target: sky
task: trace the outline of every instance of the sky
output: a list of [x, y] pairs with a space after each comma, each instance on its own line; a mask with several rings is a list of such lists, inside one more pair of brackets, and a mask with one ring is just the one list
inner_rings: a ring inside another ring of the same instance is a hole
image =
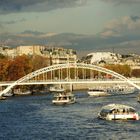
[[132, 53], [140, 53], [140, 0], [0, 0], [0, 43], [11, 46], [15, 45], [42, 44], [53, 43], [68, 47], [71, 47], [78, 50], [87, 51], [94, 50], [98, 51], [103, 50], [110, 50], [114, 48], [119, 51], [123, 52]]

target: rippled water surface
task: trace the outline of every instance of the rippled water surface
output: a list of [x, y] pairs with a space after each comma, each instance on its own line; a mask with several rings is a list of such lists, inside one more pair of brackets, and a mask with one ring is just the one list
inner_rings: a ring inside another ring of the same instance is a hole
[[101, 120], [97, 119], [97, 115], [100, 110], [102, 106], [111, 103], [121, 103], [133, 106], [137, 109], [140, 114], [140, 104], [136, 100], [136, 95], [118, 96], [102, 97], [98, 98], [90, 97], [84, 92], [80, 91], [75, 93], [77, 99], [77, 103], [70, 105], [60, 106], [56, 106], [51, 103], [52, 98], [52, 94], [30, 96], [18, 97], [13, 97], [8, 99], [4, 101], [0, 101], [0, 140], [97, 140], [129, 140], [140, 140], [140, 121], [109, 121]]

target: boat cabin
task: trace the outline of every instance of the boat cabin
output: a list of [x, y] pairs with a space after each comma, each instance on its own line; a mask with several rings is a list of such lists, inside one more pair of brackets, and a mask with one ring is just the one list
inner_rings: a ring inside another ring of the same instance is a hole
[[60, 93], [58, 93], [54, 94], [54, 99], [53, 97], [52, 103], [56, 104], [60, 104], [58, 105], [63, 104], [70, 104], [75, 103], [75, 98], [73, 94], [69, 92], [70, 93], [64, 92]]
[[101, 110], [101, 111], [98, 115], [99, 118], [109, 120], [139, 120], [139, 116], [138, 114], [134, 108], [126, 105], [118, 104], [110, 104], [106, 106], [104, 106]]

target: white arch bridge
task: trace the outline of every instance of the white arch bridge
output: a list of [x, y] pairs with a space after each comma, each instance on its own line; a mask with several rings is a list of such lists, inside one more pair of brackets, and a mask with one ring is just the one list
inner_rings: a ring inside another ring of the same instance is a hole
[[[91, 83], [95, 83], [96, 76], [97, 77], [102, 77], [106, 75], [110, 75], [115, 78], [117, 78], [120, 82], [129, 84], [132, 86], [133, 86], [139, 90], [140, 90], [140, 87], [136, 84], [125, 77], [111, 70], [98, 66], [89, 64], [79, 63], [66, 63], [68, 64], [63, 64], [53, 65], [48, 67], [42, 68], [31, 73], [30, 73], [23, 77], [11, 83], [7, 83], [8, 86], [4, 90], [0, 92], [0, 96], [1, 96], [5, 93], [9, 92], [14, 86], [19, 85], [24, 85], [43, 84], [67, 84], [80, 83], [84, 83], [86, 84], [90, 82]], [[109, 82], [104, 80], [103, 83], [109, 83]], [[114, 82], [112, 81], [111, 81], [112, 83]], [[2, 85], [7, 85], [5, 84], [4, 84]]]

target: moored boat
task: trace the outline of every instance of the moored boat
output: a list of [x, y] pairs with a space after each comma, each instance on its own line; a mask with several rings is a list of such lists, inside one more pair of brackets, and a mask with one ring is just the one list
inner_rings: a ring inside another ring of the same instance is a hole
[[90, 88], [89, 89], [87, 93], [91, 96], [98, 96], [96, 97], [101, 96], [105, 96], [109, 95], [104, 89]]
[[102, 108], [99, 114], [98, 115], [99, 118], [107, 120], [139, 120], [139, 116], [135, 109], [133, 107], [121, 104], [110, 104], [108, 105], [107, 105], [103, 107]]
[[66, 90], [63, 88], [61, 88], [53, 86], [51, 87], [50, 87], [49, 91], [52, 92], [64, 92]]
[[112, 95], [123, 94], [130, 94], [135, 92], [137, 90], [133, 87], [122, 85], [116, 85], [114, 86], [113, 86], [109, 88], [106, 89], [106, 91], [107, 93]]
[[14, 95], [29, 95], [33, 93], [29, 90], [22, 92], [24, 91], [19, 90], [15, 90], [14, 93]]
[[75, 96], [70, 92], [58, 92], [60, 93], [55, 93], [54, 95], [54, 99], [53, 97], [52, 103], [58, 105], [71, 104], [75, 103]]
[[5, 97], [9, 97], [13, 96], [13, 93], [12, 92], [9, 92], [5, 93], [1, 96]]

